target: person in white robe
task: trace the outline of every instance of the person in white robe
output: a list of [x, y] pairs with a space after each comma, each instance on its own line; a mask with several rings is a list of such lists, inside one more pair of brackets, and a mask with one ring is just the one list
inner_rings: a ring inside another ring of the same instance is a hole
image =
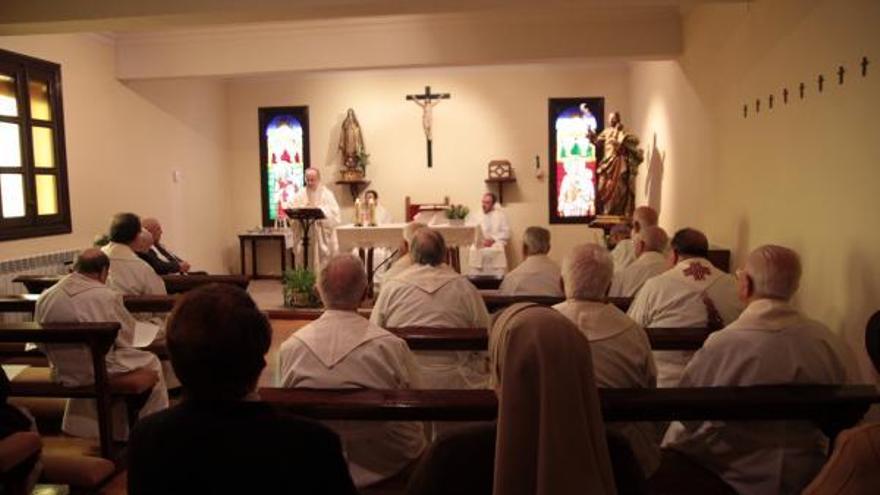
[[[826, 326], [805, 316], [789, 303], [797, 289], [801, 273], [801, 265], [796, 252], [780, 246], [764, 245], [749, 254], [744, 270], [737, 272], [737, 291], [741, 299], [748, 304], [741, 316], [725, 328], [712, 334], [687, 366], [681, 379], [681, 387], [743, 386], [789, 384], [840, 384], [857, 381], [854, 372], [847, 367], [850, 358], [848, 349]], [[820, 470], [826, 459], [827, 440], [813, 423], [804, 421], [738, 422], [708, 421], [700, 422], [672, 423], [664, 439], [664, 446], [681, 453], [715, 473], [741, 494], [799, 494]]]
[[[348, 389], [352, 388], [395, 389], [418, 388], [420, 383], [418, 366], [405, 341], [372, 323], [356, 312], [365, 292], [367, 283], [363, 265], [359, 259], [351, 255], [337, 255], [329, 260], [319, 273], [318, 290], [326, 310], [320, 318], [299, 330], [283, 343], [279, 352], [279, 387]], [[327, 424], [340, 435], [352, 478], [358, 487], [371, 485], [395, 475], [419, 457], [427, 443], [422, 423], [408, 422], [334, 421]]]
[[[375, 304], [370, 318], [371, 322], [382, 328], [390, 328], [414, 326], [448, 328], [459, 327], [488, 328], [489, 316], [479, 291], [466, 278], [443, 263], [446, 253], [445, 240], [436, 230], [425, 227], [415, 232], [412, 240], [410, 254], [413, 260], [413, 265], [386, 281]], [[425, 388], [438, 389], [462, 389], [485, 388], [487, 383], [486, 354], [477, 352], [457, 352], [426, 351], [415, 353], [421, 369]]]
[[[710, 327], [710, 315], [716, 312], [722, 321], [722, 326], [730, 323], [738, 317], [743, 307], [737, 295], [734, 277], [713, 266], [706, 258], [708, 251], [708, 240], [703, 233], [687, 227], [677, 232], [671, 242], [670, 256], [672, 268], [646, 281], [634, 299], [628, 311], [629, 316], [643, 328], [659, 327], [688, 328]], [[655, 351], [654, 355], [658, 370], [658, 387], [676, 387], [686, 363], [693, 355], [693, 351]]]
[[486, 192], [481, 199], [482, 215], [470, 216], [467, 223], [479, 225], [477, 244], [469, 248], [469, 259], [470, 273], [476, 275], [489, 275], [502, 276], [508, 271], [506, 251], [506, 246], [510, 239], [511, 233], [506, 213], [497, 203], [497, 198], [494, 193]]
[[642, 228], [650, 226], [656, 226], [658, 223], [658, 213], [652, 208], [648, 206], [640, 206], [634, 210], [632, 221], [632, 231], [629, 239], [621, 239], [615, 246], [611, 254], [615, 267], [615, 271], [619, 271], [625, 268], [634, 262], [636, 258], [635, 249], [635, 244]]
[[398, 259], [394, 261], [385, 274], [382, 281], [392, 279], [404, 270], [412, 266], [413, 262], [412, 257], [409, 255], [411, 242], [414, 235], [418, 230], [427, 226], [426, 224], [414, 221], [407, 224], [404, 228], [402, 233], [403, 237], [399, 250]]
[[561, 271], [559, 265], [548, 257], [550, 249], [550, 232], [544, 228], [532, 226], [527, 228], [524, 234], [522, 251], [524, 259], [522, 263], [504, 277], [499, 288], [500, 293], [506, 295], [535, 295], [560, 297], [563, 295], [561, 281]]
[[662, 228], [655, 226], [643, 227], [635, 244], [636, 260], [631, 264], [622, 270], [616, 271], [608, 295], [612, 297], [633, 297], [647, 280], [666, 271], [669, 267], [669, 262], [665, 254], [668, 244], [668, 236]]
[[[377, 191], [370, 189], [363, 193], [364, 199], [362, 203], [362, 208], [366, 210], [366, 224], [370, 224], [370, 215], [372, 218], [372, 223], [378, 226], [394, 223], [392, 215], [379, 201], [379, 197]], [[373, 251], [374, 283], [380, 285], [391, 265], [393, 261], [391, 258], [394, 254], [391, 249], [384, 247], [375, 247]], [[374, 208], [372, 216], [369, 211], [371, 200]]]
[[[138, 416], [143, 417], [168, 407], [168, 396], [159, 359], [153, 353], [133, 348], [136, 321], [123, 305], [122, 295], [105, 284], [111, 263], [108, 257], [95, 247], [79, 254], [74, 267], [74, 272], [64, 277], [56, 284], [40, 295], [35, 308], [35, 320], [40, 323], [69, 322], [81, 323], [96, 322], [119, 322], [121, 326], [114, 344], [106, 356], [107, 371], [110, 376], [119, 375], [145, 368], [155, 373], [158, 378]], [[94, 384], [93, 369], [88, 349], [78, 345], [51, 344], [39, 347], [48, 355], [54, 379], [66, 386], [80, 386]], [[65, 409], [62, 425], [63, 432], [74, 436], [98, 438], [97, 410], [94, 399], [69, 399]], [[113, 402], [113, 433], [116, 440], [126, 440], [128, 435], [127, 411], [123, 401]]]
[[[294, 197], [291, 203], [291, 208], [317, 208], [321, 209], [326, 218], [316, 221], [309, 233], [310, 239], [310, 260], [311, 268], [316, 271], [315, 267], [320, 267], [324, 260], [328, 259], [338, 251], [338, 243], [335, 229], [341, 222], [341, 215], [339, 206], [333, 193], [321, 181], [320, 172], [315, 168], [308, 168], [305, 172], [306, 187], [300, 190]], [[298, 221], [293, 220], [290, 225], [294, 233], [295, 248], [298, 255], [302, 256], [302, 232]]]
[[115, 215], [112, 221], [109, 234], [110, 242], [101, 249], [110, 258], [110, 271], [106, 284], [126, 295], [166, 295], [167, 291], [163, 280], [148, 263], [139, 258], [131, 246], [137, 244], [139, 236], [142, 232], [140, 220], [138, 216], [132, 213], [120, 213]]
[[[656, 370], [647, 333], [613, 304], [608, 303], [605, 295], [611, 282], [613, 271], [613, 263], [606, 249], [594, 244], [584, 244], [575, 247], [563, 260], [562, 275], [564, 282], [566, 301], [552, 307], [574, 323], [589, 341], [592, 354], [595, 380], [598, 388], [656, 388]], [[633, 423], [608, 423], [608, 428], [614, 429], [626, 436], [646, 477], [650, 476], [660, 464], [660, 435], [654, 424], [646, 422]]]

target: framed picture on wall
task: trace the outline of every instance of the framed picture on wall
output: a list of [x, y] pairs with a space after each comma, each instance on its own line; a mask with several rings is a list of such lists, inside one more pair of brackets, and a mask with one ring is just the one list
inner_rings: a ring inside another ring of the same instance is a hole
[[582, 98], [549, 98], [548, 103], [549, 115], [548, 119], [549, 147], [549, 220], [550, 224], [571, 223], [590, 223], [596, 215], [596, 169], [598, 161], [597, 148], [589, 139], [590, 132], [599, 133], [604, 128], [604, 97], [584, 97]]
[[304, 185], [304, 169], [310, 167], [308, 109], [307, 105], [293, 107], [263, 107], [258, 109], [260, 152], [260, 164], [262, 211], [263, 226], [272, 226], [285, 217], [284, 208], [289, 207], [294, 196]]

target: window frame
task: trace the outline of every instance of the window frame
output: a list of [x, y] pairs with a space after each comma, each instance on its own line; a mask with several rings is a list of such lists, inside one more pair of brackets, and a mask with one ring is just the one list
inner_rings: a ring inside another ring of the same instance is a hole
[[[66, 156], [61, 73], [60, 64], [0, 49], [0, 73], [14, 76], [18, 116], [0, 116], [0, 122], [19, 125], [19, 142], [21, 153], [21, 168], [0, 167], [0, 173], [22, 174], [24, 187], [25, 216], [7, 219], [2, 217], [2, 196], [0, 196], [0, 241], [66, 234], [72, 232], [72, 226]], [[55, 179], [57, 213], [49, 215], [37, 215], [36, 175], [53, 175]], [[54, 167], [36, 167], [34, 160], [33, 133], [34, 127], [51, 128], [52, 134]], [[32, 118], [29, 91], [29, 83], [32, 79], [47, 82], [48, 100], [51, 121]]]

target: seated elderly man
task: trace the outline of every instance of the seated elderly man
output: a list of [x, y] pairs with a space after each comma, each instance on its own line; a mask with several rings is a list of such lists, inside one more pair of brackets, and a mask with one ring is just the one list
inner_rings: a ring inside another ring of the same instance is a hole
[[[152, 390], [140, 413], [142, 417], [168, 407], [168, 396], [159, 360], [153, 353], [133, 348], [136, 321], [123, 305], [122, 295], [105, 285], [111, 261], [97, 248], [89, 248], [79, 254], [74, 265], [74, 271], [41, 294], [36, 304], [35, 318], [39, 323], [60, 322], [119, 322], [121, 326], [114, 345], [106, 355], [107, 371], [111, 378], [135, 372], [130, 378], [153, 383]], [[94, 383], [93, 371], [88, 350], [80, 346], [60, 345], [50, 345], [43, 347], [52, 366], [55, 379], [67, 386], [80, 386]], [[74, 436], [98, 437], [97, 412], [94, 399], [70, 399], [65, 410], [62, 427], [63, 431]], [[127, 415], [123, 403], [114, 404], [114, 437], [123, 440], [127, 437]]]
[[[594, 372], [597, 385], [601, 388], [654, 388], [656, 384], [656, 370], [646, 332], [614, 305], [607, 303], [605, 295], [613, 276], [613, 263], [606, 249], [594, 244], [584, 244], [575, 247], [564, 259], [562, 270], [566, 301], [553, 307], [573, 322], [586, 337], [592, 350]], [[655, 425], [648, 423], [609, 423], [609, 428], [615, 429], [627, 437], [647, 477], [658, 467], [660, 458], [659, 439]]]
[[621, 240], [617, 242], [611, 254], [614, 262], [615, 271], [619, 271], [625, 268], [634, 262], [636, 258], [635, 251], [635, 244], [642, 229], [651, 226], [656, 226], [658, 222], [658, 213], [652, 208], [648, 206], [640, 206], [633, 211], [632, 228], [630, 238]]
[[119, 213], [113, 217], [109, 234], [110, 242], [101, 249], [110, 258], [110, 272], [106, 283], [111, 287], [127, 295], [163, 295], [167, 294], [164, 282], [148, 263], [138, 257], [132, 247], [138, 247], [137, 237], [142, 231], [141, 223], [139, 217], [132, 213]]
[[389, 268], [383, 275], [382, 280], [389, 280], [413, 264], [412, 258], [409, 255], [411, 242], [415, 232], [427, 226], [423, 223], [419, 222], [409, 222], [403, 230], [403, 241], [399, 250], [399, 257]]
[[[443, 263], [447, 251], [443, 237], [436, 231], [427, 227], [417, 231], [412, 239], [410, 255], [414, 264], [386, 282], [372, 311], [371, 322], [383, 328], [389, 328], [413, 326], [434, 327], [474, 327], [487, 328], [489, 321], [489, 316], [480, 293], [467, 279]], [[484, 388], [488, 377], [484, 357], [479, 353], [457, 352], [421, 352], [416, 354], [423, 371], [423, 378], [426, 388]]]
[[[782, 246], [766, 245], [758, 248], [749, 255], [744, 269], [737, 273], [737, 289], [739, 296], [747, 306], [738, 319], [723, 329], [712, 334], [687, 366], [679, 384], [684, 387], [743, 386], [782, 384], [840, 384], [853, 379], [846, 366], [848, 351], [840, 341], [822, 324], [806, 317], [789, 303], [799, 284], [801, 266], [797, 254]], [[799, 494], [821, 468], [826, 458], [827, 440], [812, 422], [782, 421], [745, 423], [710, 421], [704, 422], [673, 423], [667, 433], [664, 444], [717, 474], [741, 494]]]
[[143, 419], [134, 428], [128, 450], [128, 493], [132, 495], [199, 493], [260, 493], [357, 494], [347, 470], [340, 442], [334, 433], [319, 423], [289, 415], [259, 400], [256, 391], [258, 379], [266, 365], [265, 356], [271, 344], [272, 331], [268, 320], [244, 290], [228, 284], [211, 284], [194, 289], [183, 296], [169, 318], [167, 340], [172, 362], [185, 388], [183, 401], [165, 411]]
[[[351, 255], [339, 255], [330, 259], [319, 274], [318, 290], [326, 310], [320, 318], [299, 330], [282, 344], [279, 354], [279, 385], [285, 387], [402, 389], [419, 387], [418, 366], [405, 341], [370, 322], [356, 312], [366, 290], [367, 282], [363, 265], [359, 259]], [[340, 434], [348, 460], [350, 472], [357, 486], [367, 486], [393, 476], [419, 457], [426, 444], [422, 424], [415, 422], [336, 422], [330, 425]]]
[[[672, 268], [646, 281], [632, 302], [628, 315], [643, 328], [657, 327], [696, 328], [711, 326], [710, 318], [717, 315], [722, 321], [722, 326], [730, 323], [738, 317], [743, 307], [737, 297], [735, 280], [732, 276], [713, 266], [706, 258], [708, 251], [708, 240], [703, 233], [687, 227], [677, 232], [672, 240], [670, 257]], [[658, 387], [676, 387], [685, 365], [694, 353], [690, 351], [655, 351], [654, 356], [658, 371]]]
[[522, 263], [504, 277], [499, 289], [502, 294], [509, 295], [527, 295], [562, 296], [560, 267], [546, 255], [550, 250], [550, 232], [546, 229], [534, 226], [526, 229], [524, 234], [522, 251], [524, 259]]
[[179, 273], [186, 273], [190, 271], [190, 264], [177, 256], [163, 245], [161, 242], [163, 232], [161, 224], [154, 218], [144, 218], [142, 221], [142, 227], [151, 234], [153, 241], [149, 249], [142, 257], [154, 269], [157, 274], [161, 275]]
[[650, 226], [642, 229], [635, 243], [635, 250], [636, 260], [631, 264], [622, 270], [615, 272], [609, 293], [610, 297], [633, 297], [647, 280], [666, 271], [670, 267], [664, 253], [668, 244], [668, 236], [662, 228], [655, 226]]

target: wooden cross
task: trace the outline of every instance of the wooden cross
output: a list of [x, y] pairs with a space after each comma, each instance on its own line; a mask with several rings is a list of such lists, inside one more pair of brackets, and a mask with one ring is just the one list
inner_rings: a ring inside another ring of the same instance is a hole
[[759, 113], [760, 111], [760, 106], [761, 102], [760, 99], [756, 99], [755, 103], [756, 113]]
[[843, 66], [839, 66], [837, 73], [838, 77], [838, 82], [841, 86], [844, 82], [845, 70]]
[[800, 98], [803, 99], [805, 95], [805, 85], [802, 81], [799, 85], [799, 88]]
[[861, 64], [861, 72], [863, 77], [867, 76], [867, 71], [869, 63], [868, 59], [865, 55], [862, 60], [860, 66]]
[[817, 79], [818, 87], [818, 91], [821, 92], [823, 91], [824, 82], [825, 80], [823, 75], [821, 74], [820, 74]]
[[768, 98], [769, 108], [769, 109], [773, 109], [774, 103], [774, 95], [770, 94]]
[[788, 102], [789, 90], [786, 88], [784, 88], [783, 93], [783, 100], [784, 104], [787, 104]]
[[452, 98], [449, 93], [436, 94], [432, 94], [430, 86], [426, 86], [424, 94], [415, 94], [406, 96], [406, 101], [413, 101], [423, 109], [423, 119], [422, 123], [426, 138], [427, 152], [427, 167], [432, 168], [432, 111], [433, 107], [439, 104], [439, 100]]
[[743, 105], [743, 117], [746, 118], [748, 117], [748, 105], [746, 104], [747, 105]]

